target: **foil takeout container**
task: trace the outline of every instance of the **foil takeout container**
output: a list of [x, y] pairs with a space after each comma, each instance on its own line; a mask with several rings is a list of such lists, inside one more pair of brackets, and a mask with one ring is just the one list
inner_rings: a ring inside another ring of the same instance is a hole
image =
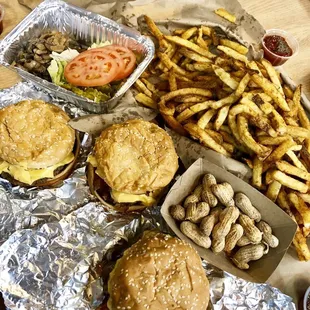
[[[91, 112], [98, 113], [105, 113], [116, 106], [119, 99], [135, 82], [146, 68], [154, 56], [155, 48], [151, 39], [140, 34], [137, 30], [121, 25], [110, 19], [105, 17], [68, 4], [62, 1], [47, 0], [42, 3], [36, 8], [1, 41], [0, 46], [0, 64], [18, 72], [23, 79], [34, 83], [39, 87], [45, 89], [58, 97], [73, 103], [79, 107]], [[91, 100], [77, 95], [72, 92], [34, 75], [12, 65], [18, 53], [31, 37], [39, 36], [42, 30], [51, 29], [72, 35], [78, 40], [84, 42], [89, 46], [93, 43], [98, 43], [106, 41], [127, 47], [143, 56], [142, 60], [126, 81], [111, 99], [102, 103], [97, 103]]]

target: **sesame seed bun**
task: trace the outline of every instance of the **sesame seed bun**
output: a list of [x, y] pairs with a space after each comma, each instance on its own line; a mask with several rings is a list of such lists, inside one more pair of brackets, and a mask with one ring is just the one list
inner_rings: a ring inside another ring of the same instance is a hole
[[39, 186], [48, 187], [49, 185], [54, 186], [59, 183], [72, 172], [78, 156], [80, 145], [79, 140], [74, 130], [68, 125], [69, 117], [62, 109], [52, 104], [39, 100], [25, 100], [13, 105], [11, 105], [0, 110], [0, 163], [5, 162], [13, 166], [31, 170], [45, 169], [66, 162], [66, 158], [74, 151], [74, 158], [70, 163], [63, 166], [59, 166], [54, 172], [55, 178], [45, 178], [37, 180], [31, 184], [27, 184], [16, 180], [8, 172], [2, 172], [1, 176], [7, 179], [14, 185], [27, 186]]
[[201, 260], [198, 254], [189, 244], [182, 240], [160, 233], [147, 231], [142, 238], [125, 252], [122, 258], [118, 260], [114, 269], [111, 273], [108, 284], [108, 289], [110, 296], [107, 307], [111, 310], [121, 309], [142, 310], [157, 310], [161, 309], [170, 310], [206, 310], [209, 302], [209, 283], [201, 264]]
[[8, 163], [16, 165], [22, 163], [30, 169], [42, 169], [56, 164], [61, 161], [72, 151], [75, 140], [75, 131], [67, 124], [70, 118], [65, 112], [58, 107], [40, 100], [25, 100], [0, 110], [0, 158]]
[[171, 137], [161, 128], [155, 124], [142, 120], [131, 120], [124, 123], [114, 125], [104, 130], [96, 141], [95, 148], [95, 156], [101, 175], [106, 183], [113, 189], [122, 192], [133, 194], [142, 194], [160, 189], [169, 184], [178, 168], [178, 158]]

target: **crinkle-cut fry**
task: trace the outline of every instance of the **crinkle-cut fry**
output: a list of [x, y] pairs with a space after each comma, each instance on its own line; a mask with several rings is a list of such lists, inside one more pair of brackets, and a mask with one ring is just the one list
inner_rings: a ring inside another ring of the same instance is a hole
[[274, 85], [267, 79], [257, 74], [255, 74], [251, 76], [252, 79], [258, 86], [262, 88], [267, 95], [271, 97], [280, 108], [284, 111], [290, 111], [289, 107], [287, 103], [284, 98]]
[[213, 72], [212, 65], [212, 63], [195, 63], [191, 64], [187, 64], [186, 66], [186, 69], [189, 71], [195, 71], [211, 73]]
[[165, 36], [165, 37], [167, 40], [183, 47], [185, 47], [201, 55], [211, 59], [215, 58], [216, 56], [208, 51], [189, 41], [179, 37], [175, 36]]
[[281, 159], [292, 146], [296, 145], [295, 141], [293, 139], [289, 138], [283, 142], [276, 148], [273, 151], [265, 161], [264, 164], [264, 171], [268, 170], [271, 164]]
[[222, 107], [218, 112], [217, 116], [214, 123], [214, 127], [217, 132], [224, 123], [228, 115], [228, 114], [230, 107], [229, 105]]
[[203, 111], [209, 108], [212, 101], [205, 101], [207, 102], [198, 103], [188, 108], [179, 114], [176, 118], [177, 121], [181, 123], [185, 121], [185, 120], [201, 111]]
[[[197, 103], [202, 102], [207, 100], [208, 98], [204, 96], [194, 95], [185, 95], [183, 96], [179, 96], [174, 99], [176, 102], [185, 103]], [[179, 87], [180, 89], [187, 88], [189, 87]], [[185, 83], [187, 83], [186, 81]]]
[[202, 115], [199, 119], [197, 123], [198, 127], [202, 129], [205, 129], [210, 121], [215, 114], [216, 116], [217, 111], [214, 109], [210, 109]]
[[307, 181], [310, 181], [310, 173], [307, 172], [302, 169], [298, 168], [283, 160], [280, 160], [275, 163], [277, 168], [281, 171], [287, 174], [296, 176]]
[[170, 91], [176, 91], [178, 89], [177, 84], [176, 77], [173, 71], [170, 71], [169, 74], [169, 81], [168, 79], [169, 83]]
[[257, 188], [260, 189], [262, 188], [262, 180], [263, 162], [256, 156], [255, 155], [253, 162], [252, 182], [252, 185]]
[[199, 54], [193, 51], [189, 50], [185, 48], [182, 48], [178, 50], [179, 53], [188, 58], [194, 61], [202, 63], [208, 63], [212, 62], [209, 58], [202, 56]]
[[215, 74], [220, 78], [222, 82], [229, 86], [230, 88], [234, 90], [237, 89], [237, 88], [239, 84], [230, 74], [220, 67], [215, 65], [212, 65], [212, 68]]
[[186, 131], [180, 123], [176, 121], [176, 120], [173, 116], [169, 115], [167, 115], [163, 114], [162, 116], [163, 118], [170, 128], [172, 128], [174, 131], [183, 136], [187, 136], [187, 132]]
[[137, 79], [136, 83], [135, 81], [135, 86], [137, 87], [139, 91], [143, 93], [147, 96], [151, 98], [152, 98], [152, 93], [143, 82], [139, 79]]
[[273, 137], [267, 136], [263, 135], [265, 136], [258, 136], [257, 138], [259, 143], [264, 145], [271, 146], [278, 145], [291, 138], [288, 136], [281, 136]]
[[184, 127], [189, 133], [192, 137], [198, 139], [202, 144], [215, 151], [226, 156], [230, 156], [230, 154], [220, 145], [211, 137], [209, 136], [205, 130], [201, 129], [198, 125], [192, 123], [188, 123]]
[[268, 187], [266, 194], [267, 197], [274, 202], [275, 202], [278, 196], [282, 186], [278, 181], [273, 181]]
[[293, 92], [289, 86], [285, 84], [284, 86], [283, 84], [283, 90], [286, 98], [291, 99], [293, 99]]
[[245, 55], [248, 53], [248, 48], [243, 45], [240, 44], [240, 43], [226, 39], [220, 39], [220, 44], [222, 45], [233, 49], [239, 53]]
[[308, 228], [310, 227], [310, 209], [303, 200], [302, 198], [297, 195], [297, 193], [292, 192], [288, 194], [288, 198], [289, 200], [302, 217], [303, 225]]
[[198, 28], [196, 27], [192, 27], [188, 29], [181, 35], [181, 38], [187, 40], [191, 38], [192, 37], [197, 34]]
[[261, 145], [255, 141], [253, 137], [249, 131], [248, 124], [248, 120], [243, 115], [239, 114], [237, 118], [237, 124], [239, 135], [244, 144], [254, 152], [256, 153], [259, 158], [263, 160], [271, 153], [272, 149], [268, 147]]
[[276, 170], [272, 172], [272, 178], [277, 181], [281, 183], [282, 185], [294, 190], [298, 191], [302, 193], [307, 193], [308, 189], [308, 185], [293, 178], [282, 172], [278, 170]]
[[310, 129], [308, 129], [300, 127], [292, 126], [288, 125], [287, 128], [287, 132], [294, 138], [303, 138], [310, 139]]
[[275, 69], [271, 64], [270, 62], [263, 58], [261, 61], [262, 64], [265, 68], [270, 78], [270, 79], [280, 93], [284, 98], [284, 92], [282, 88], [281, 82]]
[[214, 11], [215, 13], [216, 14], [232, 23], [235, 23], [236, 21], [236, 16], [227, 11], [227, 10], [223, 8], [220, 8]]
[[217, 48], [218, 49], [225, 53], [228, 56], [233, 58], [237, 60], [239, 60], [245, 63], [246, 65], [248, 62], [248, 60], [246, 56], [242, 54], [241, 54], [234, 50], [228, 47], [222, 45], [218, 45]]
[[164, 36], [162, 32], [159, 29], [154, 22], [149, 16], [145, 15], [144, 16], [145, 21], [149, 28], [151, 32], [158, 40], [161, 46], [165, 47], [169, 46], [168, 45], [165, 39], [164, 41]]
[[187, 95], [200, 95], [208, 97], [212, 97], [212, 92], [209, 90], [197, 88], [183, 88], [185, 89], [180, 89], [169, 93], [161, 97], [161, 101], [158, 103], [160, 111], [164, 114], [170, 115], [172, 116], [174, 114], [175, 110], [174, 108], [170, 108], [166, 106], [166, 102], [178, 96]]
[[295, 166], [305, 171], [307, 171], [307, 169], [306, 168], [298, 158], [295, 153], [291, 150], [290, 150], [286, 152], [286, 154], [291, 160]]
[[140, 93], [136, 95], [135, 98], [137, 102], [141, 103], [146, 106], [153, 109], [157, 109], [158, 107], [156, 102], [151, 98], [142, 93]]

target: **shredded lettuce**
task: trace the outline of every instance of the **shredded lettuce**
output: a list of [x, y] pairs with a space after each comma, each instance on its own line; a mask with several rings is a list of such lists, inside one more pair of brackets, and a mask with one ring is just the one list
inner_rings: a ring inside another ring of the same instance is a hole
[[95, 43], [92, 44], [88, 49], [98, 48], [107, 46], [113, 44], [109, 41], [104, 41], [106, 42], [100, 42], [99, 44]]
[[54, 52], [49, 56], [55, 60], [60, 61], [64, 61], [69, 62], [75, 58], [75, 57], [79, 55], [79, 52], [77, 50], [68, 48], [68, 49], [60, 53]]

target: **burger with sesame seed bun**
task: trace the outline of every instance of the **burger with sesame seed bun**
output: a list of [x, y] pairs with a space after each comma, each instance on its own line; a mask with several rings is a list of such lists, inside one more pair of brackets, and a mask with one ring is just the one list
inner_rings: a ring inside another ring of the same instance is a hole
[[119, 211], [132, 211], [141, 210], [147, 207], [155, 205], [164, 189], [172, 180], [178, 168], [178, 158], [171, 137], [161, 128], [155, 124], [144, 120], [130, 120], [120, 124], [112, 125], [103, 131], [96, 141], [93, 152], [88, 158], [89, 165], [87, 171], [88, 183], [91, 191], [107, 208]]
[[162, 309], [169, 310], [206, 310], [209, 302], [209, 283], [201, 264], [201, 260], [196, 251], [186, 242], [177, 238], [157, 232], [147, 231], [140, 240], [131, 247], [125, 251], [123, 257], [119, 259], [110, 275], [108, 283], [108, 289], [110, 296], [108, 302], [108, 309], [113, 310], [121, 309], [142, 310], [158, 310]]
[[52, 187], [57, 185], [71, 173], [75, 165], [79, 152], [80, 146], [79, 139], [74, 130], [68, 125], [69, 117], [63, 110], [52, 104], [39, 100], [25, 100], [13, 105], [11, 105], [0, 110], [0, 169], [1, 177], [7, 179], [14, 185], [29, 187], [35, 186], [42, 187]]

